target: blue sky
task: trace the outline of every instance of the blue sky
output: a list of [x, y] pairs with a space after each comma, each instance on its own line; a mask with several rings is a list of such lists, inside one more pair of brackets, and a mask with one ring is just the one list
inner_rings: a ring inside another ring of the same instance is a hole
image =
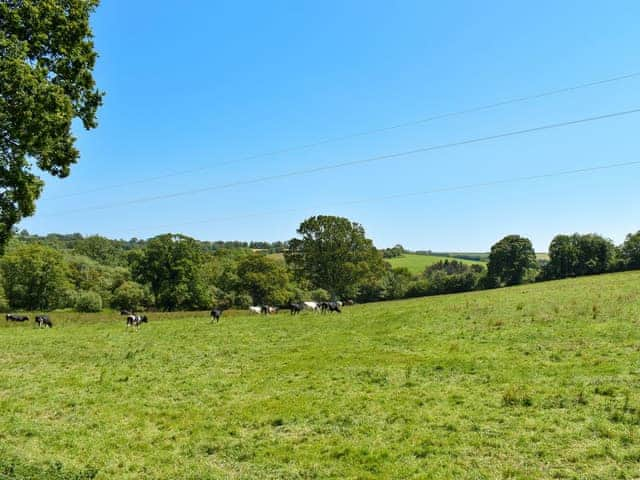
[[[640, 71], [639, 2], [478, 2], [366, 1], [282, 2], [105, 0], [93, 17], [96, 47], [100, 55], [95, 74], [100, 88], [107, 92], [96, 131], [76, 130], [82, 157], [66, 180], [48, 178], [36, 215], [19, 226], [35, 233], [96, 233], [117, 238], [143, 238], [170, 231], [210, 240], [282, 240], [291, 238], [302, 219], [315, 214], [341, 215], [362, 223], [378, 247], [402, 243], [406, 248], [458, 251], [485, 251], [502, 236], [515, 233], [530, 237], [536, 249], [544, 252], [555, 233], [598, 232], [620, 243], [627, 233], [640, 229], [640, 166], [419, 196], [346, 205], [348, 201], [638, 160], [640, 114], [283, 179], [127, 205], [127, 201], [273, 175], [640, 107], [640, 77], [502, 107], [270, 156], [248, 157], [540, 92]], [[186, 170], [199, 170], [190, 174], [168, 175]]]

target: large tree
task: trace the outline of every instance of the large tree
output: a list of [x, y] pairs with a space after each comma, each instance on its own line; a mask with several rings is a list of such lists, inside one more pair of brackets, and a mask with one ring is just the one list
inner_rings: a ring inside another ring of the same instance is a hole
[[572, 236], [560, 234], [554, 237], [549, 246], [549, 263], [546, 268], [550, 278], [563, 278], [576, 275], [576, 270], [578, 259], [578, 246], [576, 242], [576, 235]]
[[534, 250], [529, 239], [516, 235], [508, 235], [492, 246], [489, 257], [488, 270], [489, 277], [496, 279], [498, 284], [512, 285], [522, 284], [528, 273], [536, 268], [537, 264]]
[[248, 293], [252, 297], [254, 305], [259, 305], [270, 304], [281, 305], [285, 303], [289, 300], [290, 293], [289, 288], [289, 276], [286, 268], [282, 261], [275, 260], [260, 254], [252, 254], [242, 259], [237, 266], [238, 286], [240, 290]]
[[71, 287], [68, 278], [68, 269], [60, 252], [44, 245], [34, 244], [27, 244], [9, 248], [0, 263], [3, 285], [11, 308], [33, 310], [48, 310], [64, 306], [67, 294]]
[[14, 225], [24, 217], [34, 214], [35, 203], [43, 187], [43, 181], [32, 171], [35, 167], [56, 177], [66, 177], [70, 172], [70, 166], [78, 160], [80, 152], [74, 147], [75, 139], [72, 133], [72, 121], [77, 117], [86, 129], [96, 128], [96, 112], [102, 101], [103, 94], [96, 89], [92, 73], [96, 58], [89, 21], [89, 17], [98, 4], [98, 0], [1, 0], [0, 5], [0, 251], [4, 248]]
[[384, 271], [382, 256], [374, 246], [371, 240], [366, 238], [364, 228], [359, 224], [342, 217], [330, 216], [316, 216], [303, 221], [297, 231], [301, 238], [294, 238], [289, 243], [289, 248], [285, 255], [286, 260], [298, 277], [308, 281], [315, 287], [322, 288], [330, 292], [332, 296], [344, 298], [354, 296], [359, 286], [369, 278], [378, 275]]
[[206, 254], [194, 239], [182, 235], [164, 234], [149, 240], [145, 248], [139, 251], [135, 251], [131, 258], [132, 270], [135, 279], [141, 283], [149, 285], [157, 307], [166, 310], [208, 308], [211, 301], [205, 279], [203, 266], [206, 262]]
[[626, 239], [621, 248], [621, 255], [627, 269], [640, 269], [640, 231], [636, 232], [636, 233], [627, 235]]

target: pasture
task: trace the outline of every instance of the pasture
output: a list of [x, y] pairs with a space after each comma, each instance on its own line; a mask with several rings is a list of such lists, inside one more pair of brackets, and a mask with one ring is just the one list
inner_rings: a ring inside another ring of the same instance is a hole
[[399, 257], [384, 259], [388, 262], [395, 268], [398, 267], [406, 267], [413, 274], [420, 274], [424, 272], [425, 268], [441, 261], [448, 260], [450, 261], [455, 260], [467, 264], [477, 264], [486, 265], [485, 262], [449, 257], [433, 255], [409, 254], [404, 254]]
[[340, 315], [306, 313], [291, 317], [288, 312], [266, 317], [224, 313], [219, 324], [211, 324], [206, 313], [150, 315], [150, 323], [128, 332], [118, 315], [52, 315], [53, 329], [2, 321], [0, 332], [0, 479], [53, 479], [379, 479], [588, 479], [637, 478], [640, 467], [640, 271], [485, 291], [349, 307]]

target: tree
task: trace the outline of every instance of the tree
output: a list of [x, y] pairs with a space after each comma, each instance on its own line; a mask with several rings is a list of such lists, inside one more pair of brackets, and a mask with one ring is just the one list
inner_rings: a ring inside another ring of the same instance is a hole
[[282, 305], [288, 301], [291, 293], [289, 289], [289, 276], [284, 264], [280, 261], [274, 260], [260, 254], [254, 254], [246, 257], [239, 262], [237, 270], [239, 287], [240, 290], [248, 293], [252, 298], [255, 305]]
[[564, 278], [568, 276], [576, 275], [576, 269], [578, 261], [578, 247], [575, 240], [576, 236], [558, 235], [551, 241], [549, 248], [549, 263], [546, 268], [551, 278]]
[[610, 269], [615, 255], [615, 247], [612, 241], [596, 234], [588, 234], [584, 235], [574, 234], [572, 237], [576, 247], [578, 256], [576, 266], [576, 275], [587, 275], [604, 273]]
[[328, 216], [315, 216], [303, 221], [296, 232], [303, 237], [292, 239], [289, 243], [289, 248], [284, 257], [298, 278], [309, 281], [315, 288], [322, 288], [330, 292], [333, 297], [349, 298], [355, 295], [359, 286], [369, 277], [376, 277], [384, 271], [384, 264], [381, 255], [370, 240], [366, 238], [364, 228], [359, 224], [342, 217]]
[[43, 189], [43, 181], [31, 171], [31, 160], [41, 170], [57, 177], [66, 177], [79, 156], [72, 133], [72, 120], [79, 118], [86, 129], [96, 128], [96, 113], [104, 95], [96, 89], [92, 73], [96, 58], [89, 21], [90, 15], [98, 5], [98, 0], [2, 0], [0, 6], [0, 251], [5, 247], [14, 225], [24, 217], [34, 214], [35, 202]]
[[67, 278], [67, 268], [61, 253], [51, 248], [36, 244], [19, 245], [9, 250], [2, 259], [0, 265], [2, 269], [5, 293], [12, 308], [32, 310], [49, 310], [63, 306], [70, 285]]
[[628, 234], [621, 248], [621, 253], [626, 269], [640, 269], [640, 231], [633, 234]]
[[146, 302], [147, 293], [142, 285], [132, 281], [125, 281], [114, 290], [111, 302], [112, 306], [118, 309], [133, 311], [140, 309]]
[[493, 245], [489, 256], [488, 271], [489, 276], [506, 285], [515, 285], [523, 283], [528, 273], [537, 268], [537, 264], [534, 250], [529, 239], [516, 235], [509, 235]]
[[203, 267], [206, 257], [203, 251], [194, 239], [182, 235], [164, 234], [149, 240], [145, 248], [131, 255], [132, 271], [135, 279], [144, 284], [148, 283], [154, 298], [156, 306], [165, 310], [204, 308], [209, 308], [211, 302], [204, 276]]

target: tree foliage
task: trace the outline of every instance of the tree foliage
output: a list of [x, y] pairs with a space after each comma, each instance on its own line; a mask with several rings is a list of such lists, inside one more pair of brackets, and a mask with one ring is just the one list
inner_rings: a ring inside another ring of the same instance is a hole
[[367, 278], [381, 274], [384, 270], [382, 256], [375, 248], [371, 240], [366, 238], [364, 228], [359, 224], [342, 217], [328, 216], [316, 216], [303, 221], [297, 231], [301, 238], [292, 239], [289, 243], [289, 249], [285, 254], [286, 260], [298, 278], [308, 280], [314, 287], [326, 289], [334, 297], [348, 298], [354, 296], [358, 288]]
[[33, 171], [31, 160], [42, 170], [54, 176], [65, 177], [70, 173], [70, 166], [78, 160], [79, 155], [72, 132], [72, 120], [79, 118], [86, 129], [96, 128], [96, 112], [102, 101], [103, 94], [96, 89], [92, 73], [96, 58], [89, 20], [90, 15], [98, 4], [98, 0], [3, 0], [0, 4], [0, 250], [4, 247], [11, 233], [12, 227], [24, 217], [32, 215], [44, 183]]
[[46, 246], [34, 244], [30, 245], [20, 245], [12, 249], [5, 254], [0, 263], [5, 293], [12, 308], [44, 311], [60, 307], [71, 286], [67, 279], [67, 266], [61, 253]]
[[523, 283], [528, 273], [537, 268], [535, 253], [530, 240], [518, 235], [508, 235], [492, 246], [489, 257], [488, 270], [489, 276], [506, 285], [515, 285]]
[[570, 276], [577, 276], [604, 273], [612, 268], [616, 253], [616, 248], [611, 241], [597, 234], [588, 234], [582, 235], [576, 233], [572, 235], [556, 235], [549, 246], [549, 263], [546, 267], [546, 277], [551, 278], [564, 278]]
[[166, 310], [208, 308], [211, 302], [203, 272], [203, 265], [205, 261], [205, 254], [194, 239], [182, 235], [164, 234], [151, 239], [143, 250], [137, 251], [137, 255], [132, 260], [132, 269], [135, 279], [144, 284], [148, 283], [155, 300], [156, 307]]
[[633, 269], [640, 269], [640, 231], [633, 234], [628, 234], [621, 248], [621, 255], [626, 268]]
[[289, 275], [282, 261], [273, 260], [263, 255], [255, 254], [246, 257], [239, 262], [237, 270], [239, 289], [252, 297], [254, 305], [280, 305], [284, 304], [288, 301], [290, 296], [289, 283]]

